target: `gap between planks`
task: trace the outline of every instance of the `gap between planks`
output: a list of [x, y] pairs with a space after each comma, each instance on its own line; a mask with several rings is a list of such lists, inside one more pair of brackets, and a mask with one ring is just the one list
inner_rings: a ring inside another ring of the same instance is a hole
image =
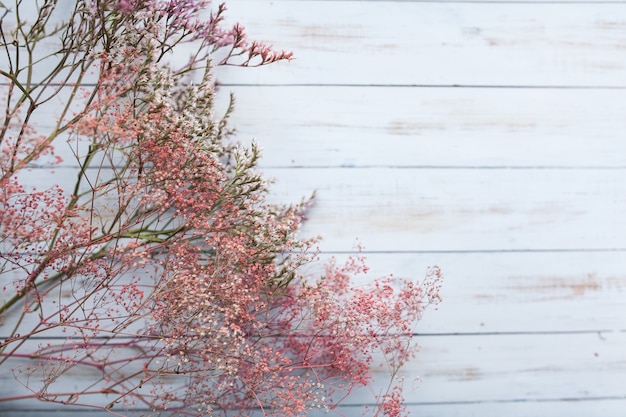
[[[253, 88], [262, 87], [275, 87], [279, 88], [290, 87], [299, 88], [303, 87], [316, 88], [343, 88], [347, 87], [360, 88], [370, 87], [373, 88], [406, 88], [451, 89], [511, 89], [564, 90], [626, 90], [626, 85], [611, 85], [607, 86], [599, 85], [533, 85], [479, 84], [400, 84], [378, 83], [367, 84], [361, 83], [257, 83], [220, 83], [219, 81], [215, 83], [217, 87], [249, 87]], [[81, 86], [86, 88], [95, 87], [96, 83], [82, 83]], [[53, 87], [62, 87], [66, 85], [59, 83], [50, 83], [46, 86]], [[9, 84], [5, 82], [0, 82], [0, 87], [8, 87]], [[40, 82], [32, 82], [31, 85], [38, 87]]]

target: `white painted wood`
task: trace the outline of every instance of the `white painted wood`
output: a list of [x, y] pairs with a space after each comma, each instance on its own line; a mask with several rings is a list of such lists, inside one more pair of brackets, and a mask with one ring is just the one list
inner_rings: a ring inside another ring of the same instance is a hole
[[324, 238], [323, 248], [330, 251], [347, 250], [358, 237], [371, 251], [427, 251], [585, 249], [625, 249], [626, 239], [621, 231], [626, 207], [624, 171], [584, 170], [393, 169], [372, 168], [368, 169], [322, 169], [266, 170], [267, 175], [280, 178], [274, 189], [281, 201], [293, 201], [313, 191], [317, 192], [317, 203], [311, 208], [308, 221], [302, 229], [305, 236], [322, 234]]
[[286, 1], [234, 0], [229, 2], [229, 16], [245, 25], [251, 37], [264, 40], [280, 49], [294, 50], [297, 58], [289, 63], [248, 71], [234, 68], [220, 72], [219, 78], [223, 83], [266, 84], [364, 84], [422, 85], [603, 86], [626, 86], [626, 69], [622, 51], [626, 45], [626, 3], [494, 3], [307, 1]]
[[[435, 89], [380, 87], [223, 87], [219, 92], [218, 108], [224, 112], [229, 92], [236, 94], [236, 108], [231, 117], [231, 125], [237, 129], [236, 140], [246, 143], [255, 138], [264, 151], [260, 166], [270, 167], [567, 167], [626, 168], [626, 118], [622, 117], [626, 96], [622, 90], [441, 88]], [[37, 127], [42, 131], [48, 131], [67, 95], [63, 94], [38, 110]], [[55, 149], [64, 159], [63, 166], [77, 166], [73, 153], [75, 146], [59, 140]]]
[[407, 396], [409, 402], [422, 403], [434, 402], [513, 401], [521, 399], [538, 400], [551, 400], [573, 398], [624, 397], [623, 386], [626, 378], [623, 374], [625, 367], [623, 347], [626, 337], [624, 333], [591, 333], [587, 334], [526, 335], [504, 336], [499, 335], [422, 337], [418, 339], [422, 349], [403, 375], [408, 377], [407, 382], [416, 374], [421, 375], [415, 390]]
[[513, 417], [543, 416], [566, 417], [582, 417], [595, 416], [618, 417], [623, 416], [626, 411], [625, 401], [618, 399], [606, 399], [602, 398], [595, 400], [571, 400], [537, 401], [527, 400], [498, 403], [494, 402], [479, 403], [474, 402], [454, 404], [446, 404], [444, 408], [440, 404], [424, 405], [412, 405], [408, 407], [409, 415], [425, 417], [499, 417], [505, 415]]
[[238, 130], [237, 138], [243, 140], [256, 138], [264, 150], [262, 166], [374, 167], [383, 166], [499, 167], [626, 167], [626, 120], [623, 116], [626, 96], [622, 90], [603, 90], [444, 88], [433, 89], [381, 87], [223, 87], [236, 95], [236, 110], [232, 116], [232, 123]]
[[[372, 271], [361, 280], [393, 272], [396, 276], [421, 278], [428, 265], [439, 264], [444, 272], [443, 302], [437, 311], [429, 311], [416, 329], [422, 350], [404, 372], [409, 381], [421, 376], [421, 382], [406, 396], [412, 416], [626, 416], [626, 314], [626, 239], [623, 232], [626, 221], [626, 119], [624, 115], [626, 75], [626, 2], [565, 1], [491, 2], [229, 0], [229, 16], [247, 26], [250, 36], [296, 52], [295, 61], [258, 69], [219, 69], [222, 94], [233, 90], [239, 102], [232, 120], [241, 142], [256, 137], [265, 150], [262, 168], [277, 180], [272, 198], [280, 202], [298, 201], [315, 190], [319, 194], [302, 234], [323, 236], [322, 251], [342, 257], [354, 250], [356, 237], [364, 246]], [[63, 142], [58, 148], [67, 157], [62, 169], [36, 169], [27, 174], [29, 183], [41, 187], [74, 180], [75, 165]], [[53, 416], [50, 404], [35, 402], [0, 403], [0, 416]], [[361, 416], [365, 396], [354, 395], [340, 413], [347, 416]], [[41, 109], [40, 127], [48, 128], [58, 102]], [[8, 373], [0, 374], [0, 394], [17, 387]], [[56, 415], [98, 415], [87, 410], [59, 409]]]
[[[221, 82], [239, 84], [280, 84], [445, 85], [572, 86], [613, 86], [626, 87], [626, 68], [620, 54], [625, 46], [626, 20], [626, 4], [622, 2], [444, 2], [309, 1], [229, 0], [228, 23], [242, 22], [252, 39], [264, 40], [280, 49], [296, 51], [296, 58], [291, 62], [251, 70], [230, 67], [221, 69], [218, 78]], [[181, 52], [172, 59], [186, 60], [188, 53]]]
[[[410, 416], [438, 417], [500, 417], [504, 415], [515, 417], [523, 417], [545, 415], [560, 417], [585, 417], [599, 415], [610, 417], [623, 417], [625, 410], [622, 400], [610, 399], [591, 400], [517, 401], [497, 403], [491, 402], [474, 402], [454, 404], [446, 404], [444, 412], [440, 404], [415, 405], [410, 403], [407, 409]], [[90, 417], [111, 416], [105, 413], [92, 410], [66, 408], [56, 410], [49, 408], [45, 411], [39, 410], [20, 410], [18, 415], [14, 410], [12, 413], [21, 417], [40, 417], [44, 412], [46, 416], [61, 417], [69, 416]], [[361, 407], [355, 406], [353, 407], [342, 407], [337, 411], [338, 415], [351, 416], [360, 416]], [[136, 417], [145, 416], [145, 412], [139, 411], [134, 411], [124, 414], [130, 417]], [[328, 416], [328, 413], [311, 413], [311, 417]]]
[[[419, 334], [465, 334], [532, 333], [571, 332], [601, 330], [606, 331], [626, 331], [626, 314], [621, 314], [626, 298], [626, 264], [623, 253], [607, 252], [576, 252], [460, 253], [365, 253], [366, 260], [371, 269], [367, 274], [356, 278], [355, 282], [359, 283], [393, 272], [394, 277], [419, 279], [423, 277], [428, 266], [435, 264], [442, 266], [445, 279], [441, 294], [444, 300], [436, 310], [429, 310], [415, 329]], [[337, 255], [339, 261], [347, 255]]]
[[[302, 229], [302, 237], [323, 236], [322, 250], [327, 252], [353, 250], [355, 239], [360, 239], [369, 251], [457, 251], [626, 250], [626, 235], [620, 231], [626, 220], [623, 215], [626, 210], [626, 170], [580, 169], [479, 169], [309, 168], [297, 169], [263, 169], [265, 176], [278, 180], [272, 187], [272, 202], [289, 203], [298, 202], [316, 192], [317, 196]], [[38, 169], [23, 174], [41, 189], [59, 183], [67, 189], [74, 186], [76, 169], [59, 169], [54, 170]]]
[[[419, 334], [495, 334], [600, 331], [626, 331], [626, 315], [621, 314], [626, 296], [625, 263], [623, 253], [599, 252], [565, 252], [473, 253], [365, 253], [370, 270], [366, 275], [355, 277], [354, 284], [359, 285], [392, 272], [395, 277], [419, 280], [424, 277], [427, 267], [436, 264], [441, 265], [446, 278], [441, 293], [444, 300], [436, 310], [430, 309], [415, 329]], [[19, 333], [24, 333], [38, 323], [38, 312], [26, 315]], [[5, 339], [18, 317], [14, 314], [5, 319], [0, 331], [0, 339]], [[321, 265], [303, 271], [315, 277], [322, 273]], [[71, 303], [70, 294], [66, 287], [60, 299]], [[335, 254], [341, 262], [347, 255]], [[331, 255], [323, 253], [322, 259], [326, 261]], [[3, 276], [0, 285], [5, 285], [7, 277]], [[44, 311], [53, 312], [48, 304]], [[45, 334], [62, 335], [53, 331]], [[7, 297], [2, 294], [3, 302]]]
[[[425, 405], [432, 408], [434, 404], [454, 403], [458, 406], [464, 403], [476, 403], [485, 405], [508, 404], [512, 407], [520, 401], [557, 403], [561, 401], [582, 400], [593, 401], [612, 399], [623, 399], [626, 365], [623, 346], [626, 341], [626, 332], [612, 333], [563, 334], [545, 335], [432, 336], [418, 338], [421, 348], [417, 358], [399, 375], [405, 378], [407, 402], [415, 406]], [[347, 402], [360, 406], [371, 402], [371, 392], [366, 389], [355, 392]], [[59, 407], [39, 402], [28, 405], [35, 409], [54, 409]], [[385, 378], [381, 373], [372, 387], [375, 393], [384, 384]], [[617, 410], [624, 410], [624, 400], [616, 404]], [[432, 415], [444, 415], [445, 410], [436, 411]], [[354, 408], [349, 415], [361, 415]], [[4, 385], [7, 381], [5, 374], [0, 380]]]
[[[586, 417], [599, 415], [609, 417], [623, 417], [625, 410], [622, 400], [611, 399], [581, 400], [567, 400], [541, 401], [527, 400], [529, 401], [497, 402], [475, 402], [452, 404], [446, 404], [444, 412], [440, 404], [432, 404], [418, 405], [410, 404], [407, 408], [410, 416], [439, 417], [500, 417], [504, 415], [515, 417], [541, 416], [570, 417]], [[94, 410], [74, 409], [68, 407], [58, 410], [47, 408], [45, 412], [45, 416], [62, 417], [70, 416], [89, 417], [102, 417], [111, 415]], [[337, 411], [339, 415], [350, 416], [360, 416], [361, 407], [342, 407]], [[19, 414], [15, 412], [11, 415], [18, 415], [22, 417], [40, 417], [44, 411], [40, 410], [20, 410]], [[145, 416], [145, 412], [139, 411], [131, 412], [125, 414], [130, 417], [136, 417]], [[328, 413], [311, 413], [311, 417], [328, 416]]]

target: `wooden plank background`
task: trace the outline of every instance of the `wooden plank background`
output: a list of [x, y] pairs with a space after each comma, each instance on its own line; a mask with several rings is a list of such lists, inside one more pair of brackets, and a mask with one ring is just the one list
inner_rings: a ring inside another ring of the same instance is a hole
[[[461, 416], [626, 416], [626, 85], [626, 1], [403, 1], [229, 0], [229, 16], [245, 25], [250, 36], [295, 52], [296, 60], [258, 69], [224, 68], [217, 73], [223, 99], [232, 90], [238, 99], [232, 121], [243, 143], [255, 138], [264, 149], [263, 170], [277, 180], [273, 196], [277, 201], [294, 202], [316, 190], [318, 196], [302, 234], [324, 236], [321, 246], [325, 256], [345, 257], [354, 251], [356, 239], [364, 246], [372, 277], [389, 273], [420, 279], [428, 265], [439, 264], [444, 274], [443, 303], [437, 311], [428, 311], [418, 328], [421, 351], [405, 371], [411, 415], [440, 417]], [[47, 169], [33, 170], [33, 183], [38, 185], [74, 174], [69, 164], [51, 175]], [[345, 416], [360, 416], [367, 397], [357, 392], [340, 411]], [[47, 404], [31, 403], [19, 410], [20, 417], [48, 415]], [[5, 409], [0, 415], [14, 416], [18, 412]], [[2, 375], [1, 386], [11, 383]]]

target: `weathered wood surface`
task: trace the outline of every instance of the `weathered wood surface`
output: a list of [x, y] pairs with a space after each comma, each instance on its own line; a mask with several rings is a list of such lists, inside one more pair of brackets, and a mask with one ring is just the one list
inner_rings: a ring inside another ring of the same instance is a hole
[[[262, 168], [276, 179], [274, 199], [294, 202], [316, 190], [318, 197], [302, 233], [323, 235], [322, 250], [341, 258], [354, 250], [356, 237], [364, 246], [374, 276], [390, 273], [420, 278], [428, 265], [439, 264], [445, 274], [444, 302], [437, 311], [428, 312], [417, 329], [422, 350], [406, 370], [409, 410], [419, 416], [622, 416], [626, 414], [626, 128], [626, 2], [485, 2], [289, 1], [229, 1], [229, 15], [246, 26], [250, 36], [296, 52], [296, 61], [253, 70], [221, 69], [222, 92], [235, 91], [238, 105], [232, 119], [243, 142], [255, 137], [265, 150]], [[65, 165], [50, 176], [47, 169], [31, 171], [33, 185], [71, 180], [72, 162], [68, 152]], [[48, 404], [14, 403], [22, 412], [0, 411], [0, 415], [40, 416], [49, 414]], [[360, 416], [366, 397], [357, 393], [340, 412], [348, 416]], [[12, 384], [10, 375], [0, 375], [0, 390]], [[71, 408], [58, 415], [73, 415]]]
[[598, 167], [605, 168], [626, 168], [626, 139], [620, 134], [626, 131], [626, 120], [623, 116], [626, 105], [626, 92], [620, 89], [613, 90], [489, 88], [417, 88], [342, 86], [304, 87], [275, 87], [267, 86], [231, 87], [222, 87], [236, 95], [236, 110], [231, 117], [241, 140], [256, 138], [264, 151], [261, 165], [272, 167], [422, 167], [530, 168], [539, 167], [572, 168]]
[[296, 52], [297, 59], [287, 65], [268, 67], [242, 75], [243, 71], [234, 69], [221, 76], [221, 82], [239, 84], [289, 84], [412, 85], [559, 86], [626, 86], [626, 62], [623, 57], [626, 40], [626, 3], [556, 3], [458, 2], [314, 1], [229, 1], [230, 16], [244, 24], [251, 36]]
[[[401, 374], [406, 380], [408, 402], [418, 415], [422, 415], [421, 408], [428, 410], [426, 415], [449, 415], [447, 407], [461, 411], [464, 404], [472, 405], [475, 410], [482, 404], [485, 411], [483, 415], [491, 415], [489, 409], [502, 410], [503, 405], [508, 404], [514, 416], [517, 402], [548, 405], [541, 414], [547, 410], [554, 415], [563, 415], [555, 404], [576, 401], [589, 404], [602, 404], [611, 400], [618, 412], [623, 406], [617, 400], [623, 396], [622, 376], [626, 369], [623, 359], [623, 348], [626, 338], [625, 333], [592, 333], [568, 334], [466, 335], [462, 338], [446, 335], [425, 337], [421, 339], [422, 350], [418, 356]], [[348, 415], [360, 415], [359, 406], [371, 403], [371, 393], [365, 390], [352, 395], [351, 400], [355, 406], [341, 409]], [[58, 406], [35, 403], [26, 408], [23, 403], [16, 406], [26, 409], [58, 409]], [[570, 408], [566, 405], [563, 410], [567, 412]], [[420, 380], [415, 379], [419, 373]]]
[[[579, 168], [626, 169], [626, 141], [619, 133], [626, 131], [626, 119], [622, 116], [626, 104], [626, 91], [619, 89], [591, 89], [444, 88], [337, 86], [223, 86], [218, 107], [223, 111], [226, 106], [227, 92], [233, 92], [236, 98], [235, 111], [231, 116], [232, 126], [237, 128], [237, 138], [245, 143], [255, 138], [263, 151], [261, 166], [277, 168], [329, 167], [487, 168]], [[42, 114], [35, 125], [42, 131], [49, 129], [64, 98], [64, 93], [38, 110]], [[63, 166], [76, 166], [71, 147], [62, 142], [55, 147], [64, 159]]]
[[[619, 253], [626, 251], [626, 235], [608, 219], [618, 219], [626, 209], [626, 186], [620, 170], [586, 169], [524, 169], [342, 168], [304, 168], [300, 169], [265, 169], [264, 173], [278, 182], [273, 187], [272, 202], [296, 202], [316, 192], [317, 196], [308, 212], [308, 220], [301, 230], [305, 237], [323, 236], [323, 251], [340, 252], [354, 249], [355, 238], [361, 239], [366, 249], [372, 252], [432, 252], [571, 251], [605, 251]], [[67, 167], [52, 170], [38, 169], [24, 174], [42, 189], [59, 183], [68, 188], [74, 184], [76, 171]], [[93, 175], [107, 176], [93, 169]]]

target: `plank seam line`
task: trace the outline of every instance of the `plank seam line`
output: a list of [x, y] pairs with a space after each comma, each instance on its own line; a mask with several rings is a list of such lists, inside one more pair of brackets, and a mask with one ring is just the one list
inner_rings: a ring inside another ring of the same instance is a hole
[[[425, 402], [405, 401], [403, 404], [407, 406], [430, 406], [453, 405], [470, 405], [493, 404], [537, 403], [560, 402], [587, 402], [610, 401], [621, 401], [626, 400], [626, 396], [615, 395], [617, 396], [582, 397], [544, 398], [533, 399], [531, 398], [526, 398], [495, 400], [477, 400], [455, 401], [441, 401]], [[101, 415], [102, 410], [68, 409], [12, 408], [0, 408], [3, 411], [30, 412], [54, 414], [62, 412], [69, 414], [80, 413], [80, 415]], [[378, 404], [371, 402], [358, 403], [348, 404], [342, 403], [337, 406], [338, 409], [370, 407], [376, 407]], [[130, 408], [124, 410], [131, 413], [150, 411], [148, 408]], [[257, 410], [257, 408], [247, 408], [247, 410]]]
[[[612, 396], [580, 397], [530, 398], [518, 398], [495, 400], [471, 400], [449, 401], [427, 401], [423, 402], [415, 401], [410, 401], [404, 402], [404, 405], [409, 407], [453, 405], [472, 405], [491, 404], [550, 403], [574, 402], [578, 403], [587, 402], [614, 401], [622, 401], [626, 400], [626, 395], [614, 395]], [[58, 410], [50, 409], [44, 410], [36, 408], [9, 408], [1, 407], [0, 410], [8, 411], [31, 412], [42, 412], [53, 413], [57, 411], [71, 414], [78, 413], [81, 415], [100, 413], [102, 411], [92, 410], [81, 410], [77, 409], [71, 410]], [[338, 405], [338, 408], [344, 409], [351, 408], [375, 407], [376, 403], [366, 402], [347, 404], [343, 403]], [[148, 410], [141, 408], [131, 408], [124, 411], [129, 412], [140, 412]]]
[[[592, 170], [605, 171], [615, 171], [626, 170], [626, 165], [602, 166], [588, 165], [576, 166], [544, 165], [546, 166], [521, 165], [517, 166], [495, 165], [491, 166], [485, 165], [383, 165], [349, 165], [345, 164], [335, 165], [265, 165], [259, 164], [258, 168], [262, 170], [265, 169], [282, 170], [295, 169], [299, 170], [312, 169], [352, 169], [356, 170], [367, 169], [421, 170], [529, 170], [541, 170], [588, 171]], [[35, 170], [41, 169], [52, 170], [78, 170], [81, 168], [76, 165], [50, 165], [46, 164], [36, 165], [34, 164], [28, 168]], [[102, 167], [86, 167], [86, 171], [91, 171], [102, 170]]]
[[[504, 254], [508, 253], [515, 254], [522, 254], [527, 253], [531, 254], [538, 253], [621, 253], [626, 252], [626, 248], [542, 248], [534, 249], [524, 248], [522, 249], [454, 249], [450, 250], [440, 249], [408, 250], [336, 250], [319, 250], [318, 255], [361, 255], [365, 256], [370, 255], [410, 255], [433, 254]], [[303, 254], [299, 251], [294, 251], [293, 254]], [[16, 252], [22, 254], [27, 252]]]
[[[410, 335], [413, 337], [453, 337], [494, 336], [545, 336], [568, 335], [598, 335], [601, 339], [604, 334], [616, 334], [626, 333], [626, 329], [598, 329], [594, 330], [566, 330], [544, 331], [514, 331], [492, 332], [451, 332], [435, 333], [437, 332], [425, 333], [415, 332]], [[66, 336], [34, 336], [27, 338], [30, 340], [75, 340]], [[115, 339], [123, 340], [136, 338], [136, 336], [116, 335]], [[98, 340], [110, 340], [112, 337], [102, 336], [97, 336], [89, 339]], [[0, 336], [0, 340], [8, 339], [8, 335]], [[280, 338], [279, 335], [274, 337]]]
[[[612, 396], [582, 397], [565, 397], [543, 398], [517, 398], [497, 400], [471, 400], [449, 401], [431, 401], [429, 402], [409, 401], [403, 403], [407, 406], [429, 406], [452, 405], [469, 405], [492, 404], [538, 403], [561, 402], [586, 402], [609, 401], [621, 401], [626, 400], [626, 395], [616, 395]], [[101, 413], [101, 410], [60, 410], [46, 410], [35, 408], [16, 408], [12, 411], [29, 412], [45, 412], [66, 411], [69, 413], [81, 413], [81, 415], [85, 413]], [[376, 407], [376, 403], [365, 402], [359, 403], [347, 404], [343, 403], [338, 405], [338, 408]], [[126, 412], [140, 412], [148, 410], [143, 408], [128, 408]], [[2, 408], [7, 412], [11, 409]], [[249, 408], [251, 410], [256, 408]]]
[[626, 252], [626, 248], [539, 248], [535, 249], [526, 248], [522, 249], [477, 249], [439, 250], [435, 249], [429, 250], [366, 250], [358, 251], [354, 250], [350, 251], [336, 250], [322, 250], [319, 254], [340, 255], [360, 254], [364, 255], [373, 254], [377, 255], [406, 254], [465, 254], [488, 253], [591, 253], [596, 252], [600, 253], [609, 252]]
[[[600, 4], [625, 4], [626, 2], [619, 0], [600, 0], [596, 1], [584, 0], [539, 0], [535, 1], [529, 0], [513, 0], [509, 1], [495, 0], [489, 1], [491, 0], [343, 0], [346, 2], [367, 2], [371, 1], [395, 3], [425, 3], [438, 4], [442, 3], [449, 4], [496, 4], [500, 5], [517, 4], [523, 4], [540, 5], [544, 4], [551, 5], [557, 5], [562, 4], [566, 5], [577, 4], [587, 4], [591, 5]], [[321, 1], [329, 1], [327, 0], [307, 0], [312, 2]]]
[[598, 335], [598, 337], [602, 338], [604, 334], [626, 333], [626, 329], [598, 329], [596, 330], [566, 330], [544, 331], [513, 331], [491, 332], [459, 332], [437, 333], [421, 333], [417, 332], [412, 334], [413, 337], [435, 337], [480, 336], [542, 336], [565, 335]]
[[510, 85], [504, 84], [500, 85], [476, 84], [414, 84], [410, 83], [404, 84], [373, 83], [369, 84], [361, 83], [262, 83], [222, 83], [218, 82], [217, 87], [308, 87], [321, 88], [325, 87], [332, 88], [342, 87], [351, 88], [363, 88], [367, 87], [378, 88], [439, 88], [444, 89], [448, 88], [469, 89], [545, 89], [568, 90], [622, 90], [626, 89], [626, 85], [577, 85]]
[[[591, 5], [600, 4], [624, 4], [625, 2], [621, 0], [600, 0], [596, 1], [586, 0], [517, 0], [506, 1], [498, 0], [342, 0], [346, 2], [378, 2], [401, 3], [430, 3], [437, 4], [441, 3], [464, 4], [499, 4], [503, 5], [512, 4], [564, 4], [587, 4]], [[327, 0], [307, 0], [312, 2], [321, 1], [329, 1]]]
[[[408, 406], [422, 406], [445, 405], [462, 405], [485, 404], [501, 404], [524, 403], [537, 403], [560, 402], [612, 401], [617, 400], [621, 401], [626, 400], [626, 396], [616, 395], [614, 396], [582, 397], [545, 398], [523, 398], [513, 399], [491, 400], [478, 400], [456, 401], [415, 402], [405, 402], [404, 404]], [[350, 408], [370, 406], [374, 406], [377, 404], [371, 403], [357, 403], [355, 404], [342, 404], [338, 406], [341, 408]]]
[[[558, 5], [559, 4], [569, 5], [574, 4], [587, 4], [591, 5], [600, 4], [626, 4], [626, 2], [622, 0], [600, 0], [596, 1], [586, 0], [515, 0], [506, 1], [498, 0], [343, 0], [344, 3], [356, 2], [361, 3], [375, 2], [384, 3], [427, 3], [438, 4], [442, 3], [449, 4], [496, 4], [500, 5], [517, 4], [538, 4], [536, 5], [546, 4], [550, 5], [554, 4]], [[310, 2], [326, 2], [330, 0], [307, 0]]]
[[387, 165], [291, 165], [277, 166], [267, 165], [269, 166], [259, 165], [259, 169], [395, 169], [446, 170], [571, 170], [626, 170], [626, 166], [595, 166], [591, 165], [587, 166], [560, 166], [556, 165], [536, 166], [478, 166], [465, 166], [461, 165], [457, 166], [451, 165], [405, 165], [401, 166]]
[[[324, 83], [232, 83], [226, 82], [222, 83], [218, 81], [216, 87], [308, 87], [321, 88], [326, 87], [335, 88], [339, 87], [354, 88], [362, 88], [366, 87], [379, 88], [439, 88], [444, 89], [448, 88], [471, 89], [546, 89], [569, 90], [626, 90], [626, 85], [531, 85], [485, 84], [432, 84], [410, 83], [393, 84], [389, 83]], [[55, 87], [61, 87], [65, 84], [59, 83], [50, 83], [46, 86]], [[81, 87], [94, 87], [96, 83], [82, 83]], [[32, 82], [30, 85], [37, 89], [40, 83]], [[5, 82], [0, 82], [0, 87], [5, 87], [9, 84]], [[531, 1], [530, 4], [537, 4]], [[68, 88], [72, 86], [67, 85]]]

